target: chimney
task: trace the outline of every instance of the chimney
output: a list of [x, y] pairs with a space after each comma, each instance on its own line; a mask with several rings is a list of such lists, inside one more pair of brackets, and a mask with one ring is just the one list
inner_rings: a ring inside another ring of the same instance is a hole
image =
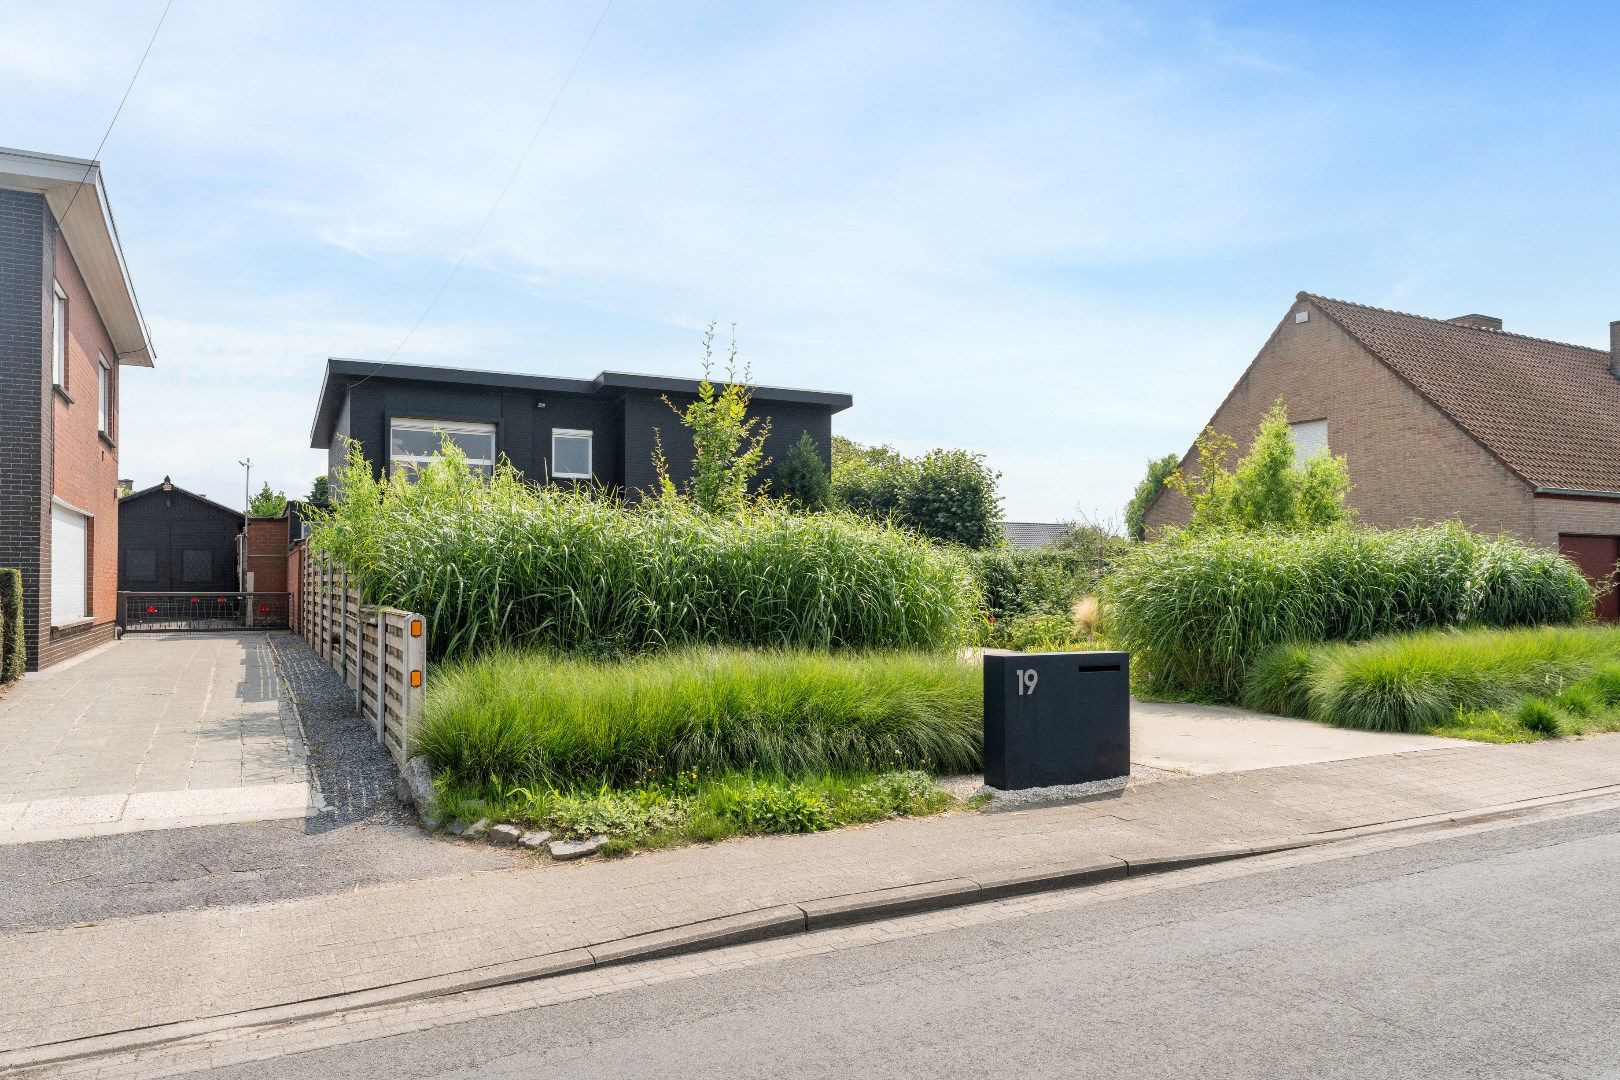
[[1500, 318], [1479, 314], [1467, 314], [1446, 320], [1453, 324], [1484, 330], [1499, 331], [1504, 327]]
[[1620, 319], [1610, 322], [1610, 341], [1611, 373], [1620, 379]]

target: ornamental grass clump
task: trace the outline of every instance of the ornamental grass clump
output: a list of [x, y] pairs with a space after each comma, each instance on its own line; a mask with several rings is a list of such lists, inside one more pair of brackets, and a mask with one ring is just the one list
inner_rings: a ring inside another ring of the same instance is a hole
[[1577, 568], [1556, 554], [1533, 549], [1509, 538], [1477, 536], [1456, 524], [1383, 532], [1342, 528], [1303, 532], [1286, 531], [1183, 533], [1133, 549], [1121, 558], [1103, 588], [1111, 642], [1135, 654], [1135, 667], [1150, 690], [1220, 701], [1237, 701], [1256, 657], [1271, 647], [1287, 643], [1354, 642], [1384, 634], [1443, 627], [1508, 627], [1572, 623], [1590, 616], [1594, 596]]
[[982, 755], [982, 674], [950, 653], [764, 651], [693, 649], [612, 661], [504, 650], [436, 670], [416, 747], [459, 784], [508, 783], [540, 788], [588, 785], [681, 784], [734, 771], [780, 776], [868, 774], [900, 769], [958, 773], [977, 770]]
[[962, 641], [975, 623], [978, 603], [972, 575], [960, 557], [902, 530], [842, 513], [803, 515], [760, 499], [727, 514], [709, 513], [685, 498], [668, 498], [627, 506], [607, 493], [532, 486], [503, 461], [488, 478], [470, 470], [461, 452], [449, 446], [408, 479], [378, 480], [356, 450], [339, 478], [340, 503], [316, 522], [311, 543], [348, 569], [369, 601], [419, 612], [427, 618], [432, 656], [455, 657], [508, 645], [613, 655], [696, 644], [821, 648], [934, 648]]

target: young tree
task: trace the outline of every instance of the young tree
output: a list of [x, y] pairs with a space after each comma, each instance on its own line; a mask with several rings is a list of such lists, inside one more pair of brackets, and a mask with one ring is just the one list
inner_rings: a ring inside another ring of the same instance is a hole
[[330, 483], [328, 474], [322, 474], [313, 479], [310, 492], [307, 498], [309, 502], [320, 505], [324, 505], [330, 502]]
[[[699, 508], [714, 513], [732, 513], [742, 508], [749, 498], [749, 485], [769, 461], [764, 454], [764, 442], [770, 431], [770, 419], [747, 416], [752, 396], [751, 369], [745, 364], [739, 376], [734, 332], [727, 357], [724, 384], [717, 388], [712, 380], [715, 323], [711, 322], [704, 333], [702, 370], [697, 399], [681, 410], [667, 396], [663, 399], [693, 436], [694, 454], [692, 478], [687, 492]], [[656, 428], [653, 461], [661, 496], [676, 497], [681, 493], [671, 476]]]
[[831, 502], [831, 489], [828, 471], [822, 460], [818, 445], [809, 433], [805, 432], [797, 444], [790, 450], [777, 470], [776, 477], [776, 491], [798, 509], [814, 512], [827, 509]]
[[1139, 542], [1145, 540], [1145, 515], [1171, 475], [1176, 472], [1179, 462], [1175, 454], [1168, 454], [1163, 457], [1149, 461], [1146, 474], [1137, 486], [1125, 510], [1125, 519], [1128, 539]]
[[1236, 449], [1235, 441], [1209, 428], [1198, 440], [1199, 471], [1190, 478], [1178, 469], [1165, 481], [1167, 486], [1187, 496], [1192, 509], [1189, 531], [1250, 531], [1271, 528], [1295, 530], [1321, 529], [1349, 522], [1355, 514], [1344, 502], [1350, 487], [1346, 459], [1321, 449], [1300, 467], [1295, 464], [1295, 446], [1283, 401], [1279, 399], [1263, 420], [1246, 456], [1230, 471], [1226, 463]]
[[253, 496], [249, 505], [249, 515], [256, 517], [280, 517], [286, 512], [287, 499], [284, 493], [273, 491], [266, 481], [258, 492]]

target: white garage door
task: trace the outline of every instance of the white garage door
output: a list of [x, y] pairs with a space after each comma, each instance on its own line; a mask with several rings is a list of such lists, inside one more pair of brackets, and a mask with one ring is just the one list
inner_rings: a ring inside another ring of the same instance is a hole
[[57, 505], [52, 506], [52, 542], [51, 620], [53, 625], [64, 625], [82, 619], [88, 614], [87, 599], [87, 556], [88, 522], [85, 516]]

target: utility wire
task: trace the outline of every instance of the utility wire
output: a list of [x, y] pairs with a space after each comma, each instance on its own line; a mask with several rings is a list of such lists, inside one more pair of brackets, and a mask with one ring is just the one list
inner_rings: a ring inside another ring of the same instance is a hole
[[165, 6], [119, 103], [92, 157], [61, 218], [65, 222], [73, 207], [79, 193], [85, 185], [91, 172], [97, 165], [103, 149], [123, 109], [151, 51], [160, 30], [172, 6], [173, 0], [167, 0]]
[[434, 308], [475, 247], [508, 192], [578, 69], [614, 1], [607, 1], [568, 73], [503, 186], [461, 256], [452, 267], [423, 312], [400, 342], [384, 361], [378, 364], [378, 369], [394, 359], [411, 339]]

